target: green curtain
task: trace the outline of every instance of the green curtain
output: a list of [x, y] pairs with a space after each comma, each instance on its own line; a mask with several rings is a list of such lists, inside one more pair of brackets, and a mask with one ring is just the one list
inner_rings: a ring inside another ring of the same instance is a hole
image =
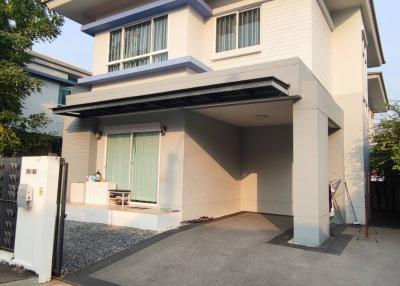
[[118, 189], [130, 189], [129, 182], [129, 175], [131, 135], [129, 132], [125, 134], [111, 134], [107, 136], [107, 147], [106, 170], [106, 180], [112, 182], [116, 182]]
[[158, 176], [159, 154], [159, 142], [160, 132], [141, 132], [139, 133], [134, 133], [133, 139], [132, 154], [131, 183], [131, 198], [135, 201], [157, 203]]

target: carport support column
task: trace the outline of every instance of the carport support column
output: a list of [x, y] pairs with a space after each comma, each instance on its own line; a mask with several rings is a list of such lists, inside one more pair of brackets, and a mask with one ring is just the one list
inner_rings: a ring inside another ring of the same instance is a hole
[[310, 246], [320, 246], [329, 236], [329, 213], [328, 188], [329, 184], [328, 169], [328, 117], [317, 108], [305, 109], [296, 109], [296, 105], [294, 105], [293, 118], [293, 202], [294, 228], [294, 243]]

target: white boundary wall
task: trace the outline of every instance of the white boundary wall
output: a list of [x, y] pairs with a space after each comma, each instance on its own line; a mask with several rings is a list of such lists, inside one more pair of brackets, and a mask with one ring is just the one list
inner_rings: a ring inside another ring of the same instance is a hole
[[[54, 234], [55, 221], [57, 205], [56, 206], [60, 161], [60, 157], [23, 157], [22, 162], [20, 184], [25, 184], [30, 185], [33, 189], [33, 194], [32, 207], [28, 209], [18, 207], [14, 256], [6, 260], [7, 263], [19, 265], [38, 274], [38, 283], [44, 283], [50, 281], [51, 277]], [[36, 173], [31, 171], [36, 169]]]

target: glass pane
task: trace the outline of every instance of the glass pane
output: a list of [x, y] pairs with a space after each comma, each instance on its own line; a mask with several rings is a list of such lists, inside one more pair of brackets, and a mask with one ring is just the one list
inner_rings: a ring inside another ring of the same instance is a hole
[[58, 105], [65, 105], [66, 103], [66, 96], [71, 94], [71, 90], [64, 86], [60, 86], [59, 93], [58, 101]]
[[221, 52], [231, 50], [236, 48], [236, 14], [232, 14], [227, 16], [221, 17], [217, 19], [216, 44], [216, 52]]
[[151, 38], [151, 21], [146, 21], [148, 22], [141, 23], [125, 29], [125, 45], [124, 58], [128, 58], [149, 53], [150, 52]]
[[169, 60], [168, 59], [168, 53], [163, 53], [155, 55], [153, 57], [153, 63], [161, 62]]
[[120, 64], [112, 64], [114, 65], [109, 65], [108, 67], [108, 71], [111, 72], [112, 72], [120, 70]]
[[260, 44], [260, 9], [258, 8], [239, 13], [239, 48], [241, 48]]
[[134, 133], [132, 149], [132, 158], [131, 181], [131, 198], [135, 201], [157, 203], [158, 176], [159, 154], [159, 142], [160, 132], [141, 132], [139, 133]]
[[122, 30], [118, 30], [110, 33], [110, 38], [109, 57], [109, 61], [115, 61], [120, 59], [121, 55], [121, 38]]
[[129, 177], [130, 157], [131, 133], [127, 133], [125, 134], [111, 134], [107, 136], [107, 147], [106, 170], [106, 180], [112, 182], [116, 182], [118, 189], [129, 189]]
[[124, 70], [125, 69], [141, 66], [149, 64], [149, 57], [146, 57], [142, 58], [130, 61], [123, 63]]
[[167, 16], [161, 16], [163, 17], [155, 18], [153, 21], [154, 26], [153, 27], [153, 32], [154, 30], [153, 37], [153, 51], [155, 51], [162, 50], [167, 48], [167, 26], [168, 20]]

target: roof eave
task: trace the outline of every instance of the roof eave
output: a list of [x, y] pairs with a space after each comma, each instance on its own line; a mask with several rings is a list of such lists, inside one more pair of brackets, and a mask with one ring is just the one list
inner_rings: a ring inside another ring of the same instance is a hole
[[[372, 112], [377, 113], [383, 113], [388, 111], [389, 107], [389, 102], [386, 89], [385, 83], [382, 72], [369, 72], [368, 75], [369, 95], [368, 93], [369, 101], [369, 106]], [[376, 96], [375, 99], [374, 101], [372, 97], [373, 95], [372, 93], [373, 91], [371, 87], [373, 83], [375, 80], [377, 85], [378, 91], [374, 93], [378, 95], [378, 99]]]
[[371, 11], [372, 17], [373, 28], [373, 32], [375, 36], [377, 47], [376, 46], [377, 52], [376, 50], [377, 54], [379, 63], [379, 67], [380, 66], [386, 63], [384, 55], [382, 43], [379, 30], [376, 14], [375, 8], [373, 0], [368, 0], [368, 3]]
[[378, 67], [386, 63], [385, 61], [383, 49], [379, 31], [375, 9], [373, 0], [325, 0], [326, 5], [330, 12], [340, 11], [355, 8], [361, 9], [364, 25], [365, 30], [368, 40], [368, 55], [369, 53], [368, 62], [368, 67], [373, 68]]

